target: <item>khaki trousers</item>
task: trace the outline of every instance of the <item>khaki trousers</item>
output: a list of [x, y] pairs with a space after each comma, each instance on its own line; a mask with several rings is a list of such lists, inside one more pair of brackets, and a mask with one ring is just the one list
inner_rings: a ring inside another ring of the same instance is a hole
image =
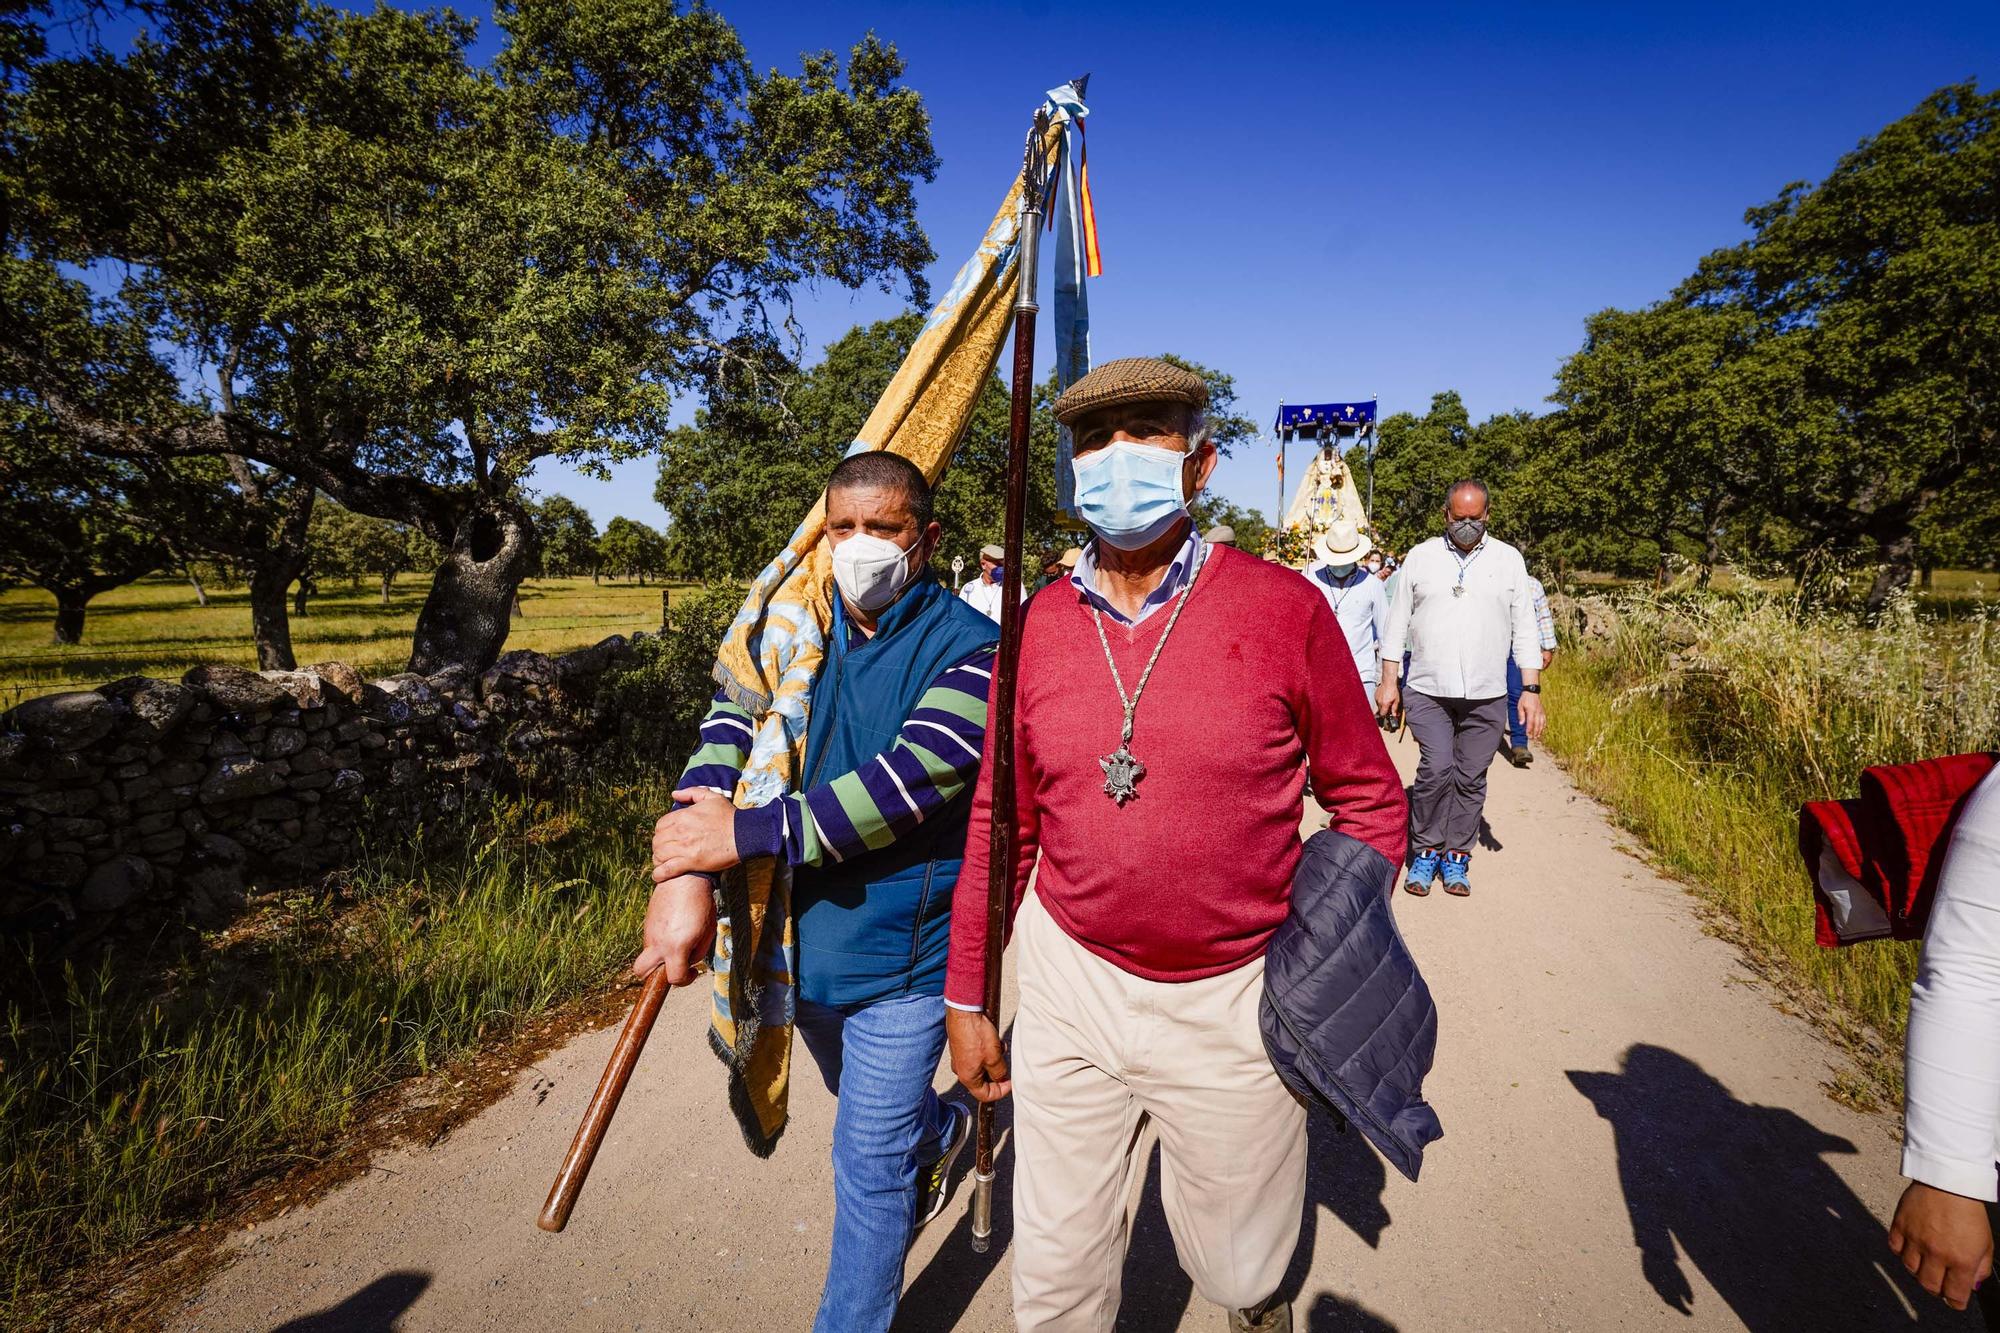
[[1014, 1103], [1013, 1294], [1018, 1329], [1098, 1333], [1114, 1328], [1133, 1199], [1146, 1167], [1145, 1130], [1156, 1127], [1161, 1147], [1163, 1205], [1180, 1262], [1203, 1297], [1228, 1310], [1253, 1307], [1274, 1293], [1291, 1261], [1301, 1228], [1306, 1165], [1306, 1111], [1279, 1080], [1262, 1045], [1257, 1018], [1264, 970], [1262, 959], [1223, 975], [1194, 982], [1164, 983], [1139, 978], [1088, 952], [1068, 936], [1031, 893], [1022, 906], [1016, 934], [1021, 989], [1011, 1057]]

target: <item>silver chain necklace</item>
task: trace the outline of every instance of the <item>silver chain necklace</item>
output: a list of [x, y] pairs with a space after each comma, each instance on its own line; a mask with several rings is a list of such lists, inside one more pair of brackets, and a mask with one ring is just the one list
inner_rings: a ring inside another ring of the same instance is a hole
[[1146, 766], [1129, 751], [1137, 705], [1168, 638], [1185, 606], [1200, 571], [1198, 567], [1192, 570], [1134, 691], [1128, 696], [1109, 643], [1100, 609], [1093, 602], [1091, 612], [1104, 653], [1123, 705], [1123, 716], [1120, 745], [1116, 751], [1099, 759], [1106, 777], [1103, 791], [1120, 806], [1137, 796], [1137, 784], [1146, 774]]

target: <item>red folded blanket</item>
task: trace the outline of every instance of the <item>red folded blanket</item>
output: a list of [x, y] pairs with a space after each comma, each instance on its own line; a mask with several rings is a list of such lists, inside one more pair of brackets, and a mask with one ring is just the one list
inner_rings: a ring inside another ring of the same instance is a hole
[[1859, 799], [1808, 803], [1800, 811], [1799, 847], [1812, 882], [1816, 912], [1816, 943], [1826, 948], [1879, 938], [1918, 939], [1923, 934], [1950, 830], [1967, 797], [2000, 759], [2000, 755], [1984, 752], [1940, 757], [1908, 764], [1868, 768], [1861, 776]]

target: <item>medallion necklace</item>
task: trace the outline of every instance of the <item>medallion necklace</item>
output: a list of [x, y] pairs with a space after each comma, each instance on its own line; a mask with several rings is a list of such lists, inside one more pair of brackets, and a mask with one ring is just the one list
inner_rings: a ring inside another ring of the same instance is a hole
[[1462, 598], [1465, 594], [1465, 577], [1470, 566], [1485, 550], [1484, 538], [1469, 554], [1460, 552], [1447, 537], [1446, 542], [1458, 564], [1458, 574], [1456, 583], [1452, 591], [1455, 598]]
[[1123, 705], [1123, 717], [1120, 745], [1116, 751], [1099, 759], [1107, 778], [1103, 791], [1120, 806], [1137, 796], [1137, 783], [1146, 775], [1146, 766], [1129, 751], [1138, 702], [1194, 586], [1200, 570], [1191, 571], [1134, 691], [1127, 694], [1105, 630], [1101, 611], [1093, 601], [1091, 612], [1104, 653]]

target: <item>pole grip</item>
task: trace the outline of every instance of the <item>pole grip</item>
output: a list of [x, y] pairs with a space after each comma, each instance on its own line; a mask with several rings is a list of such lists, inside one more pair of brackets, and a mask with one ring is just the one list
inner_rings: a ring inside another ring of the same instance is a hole
[[642, 990], [629, 1015], [558, 1172], [536, 1225], [544, 1231], [561, 1232], [565, 1227], [647, 1039], [671, 987], [664, 967], [657, 967], [645, 977]]

